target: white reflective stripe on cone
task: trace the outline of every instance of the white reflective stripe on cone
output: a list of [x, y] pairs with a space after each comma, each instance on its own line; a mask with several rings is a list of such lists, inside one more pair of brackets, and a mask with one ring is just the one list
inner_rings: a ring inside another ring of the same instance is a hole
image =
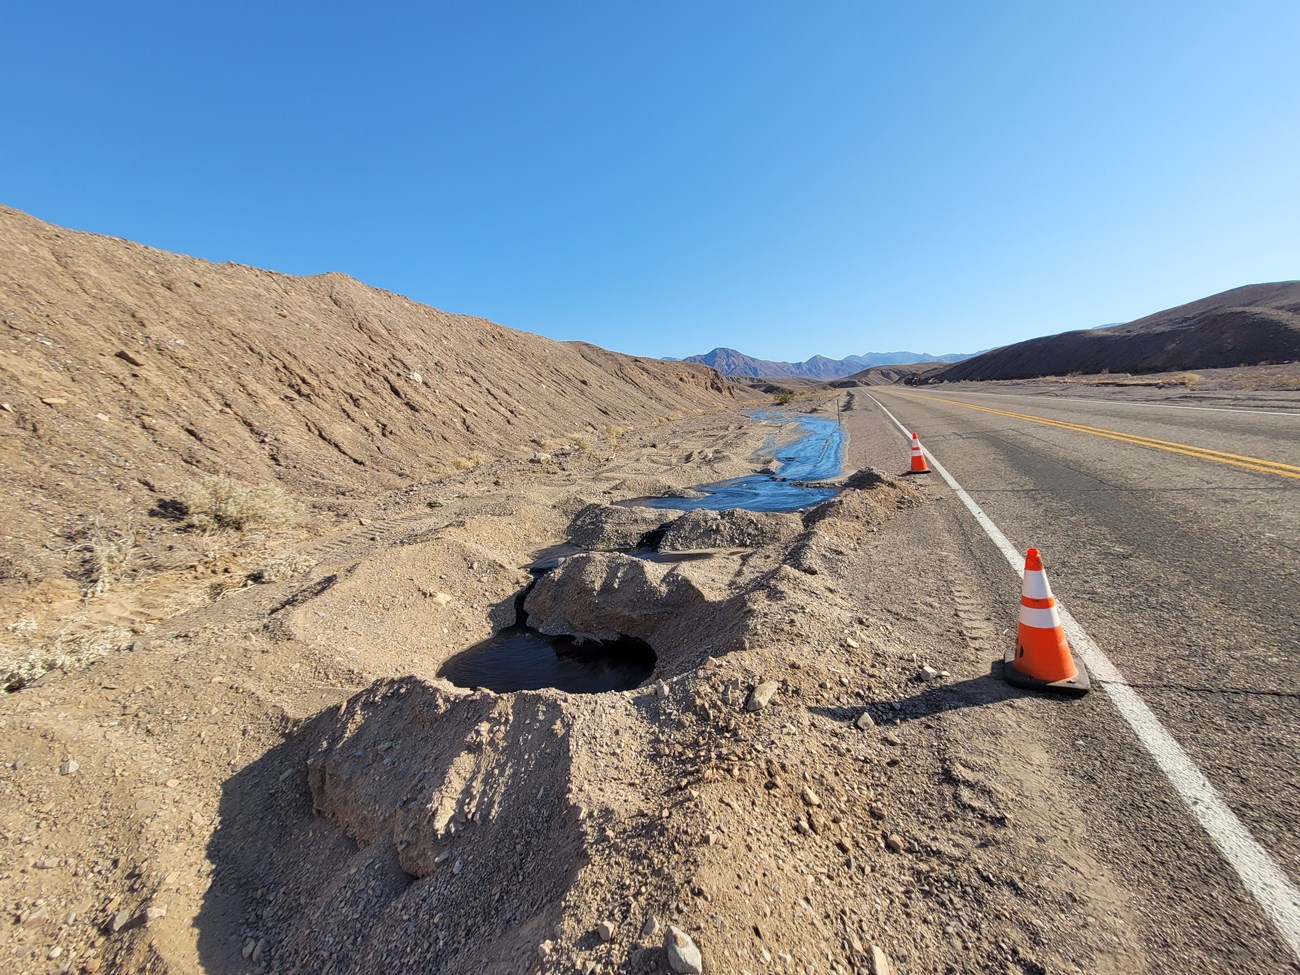
[[1045, 572], [1041, 570], [1026, 570], [1024, 576], [1023, 595], [1035, 599], [1043, 599], [1052, 598], [1052, 593]]
[[1055, 607], [1042, 609], [1027, 607], [1022, 605], [1020, 611], [1019, 622], [1030, 627], [1045, 629], [1055, 629], [1061, 626], [1060, 619]]

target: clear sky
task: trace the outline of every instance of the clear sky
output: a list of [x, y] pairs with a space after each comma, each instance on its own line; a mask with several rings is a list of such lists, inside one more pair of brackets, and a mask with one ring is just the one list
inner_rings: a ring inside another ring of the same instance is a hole
[[1300, 277], [1300, 1], [887, 2], [733, 0], [364, 3], [173, 3], [7, 3], [0, 13], [0, 201], [56, 223], [198, 256], [304, 274], [335, 270], [445, 309], [635, 354], [682, 356], [725, 345], [777, 360], [881, 351], [965, 352], [1056, 331], [1123, 321], [1241, 284]]

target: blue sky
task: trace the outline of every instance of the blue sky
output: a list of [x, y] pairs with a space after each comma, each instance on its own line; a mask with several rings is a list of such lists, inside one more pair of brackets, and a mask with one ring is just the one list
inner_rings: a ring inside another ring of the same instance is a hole
[[902, 349], [940, 353], [975, 350], [1046, 333], [1125, 320], [1241, 284], [1300, 277], [1300, 2], [1108, 2], [1068, 3], [668, 2], [253, 4], [8, 4], [2, 13], [0, 201], [52, 222], [219, 261], [232, 260], [301, 275], [336, 270], [427, 303], [561, 339], [581, 339], [631, 354], [681, 356], [725, 345], [778, 360]]

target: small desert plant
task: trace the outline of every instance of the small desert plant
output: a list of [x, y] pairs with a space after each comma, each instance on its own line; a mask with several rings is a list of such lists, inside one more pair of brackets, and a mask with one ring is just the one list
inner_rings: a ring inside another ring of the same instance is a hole
[[191, 483], [184, 488], [179, 499], [185, 507], [190, 524], [205, 532], [226, 529], [241, 531], [258, 528], [273, 529], [287, 527], [293, 523], [299, 512], [299, 505], [277, 485], [251, 487], [223, 477], [213, 476]]
[[457, 471], [468, 471], [478, 467], [484, 462], [485, 458], [482, 454], [476, 452], [469, 455], [457, 457], [452, 463]]
[[85, 558], [85, 566], [89, 584], [84, 594], [87, 598], [102, 594], [129, 575], [139, 559], [139, 550], [134, 529], [129, 526], [124, 529], [109, 528], [96, 516], [86, 531], [86, 539], [80, 549]]
[[1171, 377], [1169, 381], [1174, 384], [1190, 387], [1202, 381], [1202, 376], [1192, 372], [1183, 372]]
[[297, 554], [290, 554], [270, 560], [249, 574], [248, 579], [253, 582], [265, 584], [283, 582], [305, 574], [317, 565], [317, 560]]
[[789, 404], [794, 398], [794, 393], [791, 391], [784, 391], [777, 394], [774, 398], [774, 405], [781, 406]]
[[609, 425], [605, 427], [605, 434], [612, 439], [616, 439], [630, 432], [632, 428], [630, 426], [614, 425]]
[[37, 639], [37, 623], [30, 618], [24, 617], [4, 627], [11, 636], [0, 644], [0, 691], [14, 691], [30, 684], [51, 670], [73, 671], [126, 646], [133, 639], [130, 631], [120, 627], [110, 627], [104, 630], [72, 637], [64, 633], [57, 633], [44, 640]]

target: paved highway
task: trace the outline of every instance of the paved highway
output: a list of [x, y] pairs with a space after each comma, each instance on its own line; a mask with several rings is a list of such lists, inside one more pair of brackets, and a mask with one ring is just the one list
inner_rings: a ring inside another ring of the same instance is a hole
[[[1055, 592], [1294, 886], [1300, 883], [1300, 414], [1269, 410], [1187, 409], [1152, 403], [886, 387], [862, 391], [919, 434], [924, 444], [1022, 553], [1030, 545], [1042, 549]], [[1273, 939], [1268, 970], [1290, 970], [1298, 944], [1264, 915], [1243, 892], [1224, 937], [1242, 940]], [[1115, 740], [1135, 753], [1129, 759], [1102, 748], [1099, 762], [1153, 764], [1111, 710]], [[1111, 807], [1143, 816], [1143, 797], [1110, 796]], [[1189, 854], [1213, 860], [1215, 854], [1193, 852], [1208, 845], [1188, 836]], [[1283, 930], [1288, 909], [1300, 924], [1299, 904], [1280, 904]], [[1127, 856], [1142, 857], [1140, 834]], [[1173, 831], [1197, 827], [1192, 817]], [[1214, 895], [1192, 890], [1191, 901]]]

